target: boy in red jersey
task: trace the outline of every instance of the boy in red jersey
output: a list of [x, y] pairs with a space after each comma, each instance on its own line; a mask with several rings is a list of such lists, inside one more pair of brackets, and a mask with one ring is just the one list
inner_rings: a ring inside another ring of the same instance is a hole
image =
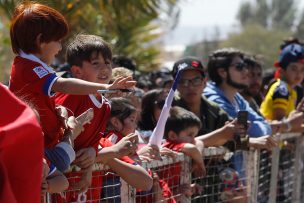
[[[182, 152], [186, 155], [192, 158], [193, 162], [194, 176], [201, 176], [206, 173], [202, 155], [203, 144], [200, 140], [195, 140], [195, 137], [198, 133], [201, 127], [201, 123], [199, 118], [195, 114], [180, 107], [171, 107], [170, 114], [167, 120], [165, 128], [164, 137], [166, 138], [167, 142], [163, 144], [163, 146], [178, 152]], [[165, 169], [159, 172], [159, 177], [168, 184], [169, 188], [174, 187], [173, 190], [174, 195], [179, 194], [184, 195], [188, 197], [195, 193], [199, 193], [201, 189], [198, 185], [194, 184], [189, 185], [187, 184], [177, 187], [176, 186], [180, 185], [180, 179], [181, 165], [178, 163], [168, 169]], [[176, 189], [181, 189], [177, 192]]]
[[[79, 189], [83, 192], [90, 184], [92, 174], [91, 171], [98, 149], [99, 140], [101, 139], [110, 115], [110, 104], [106, 98], [97, 94], [92, 94], [83, 96], [75, 95], [71, 95], [59, 93], [55, 98], [55, 102], [66, 107], [72, 111], [76, 117], [84, 110], [88, 108], [93, 108], [94, 112], [94, 117], [89, 126], [84, 126], [84, 131], [75, 139], [74, 144], [75, 152], [77, 150], [75, 164], [87, 171], [83, 176], [88, 176], [83, 178], [84, 181], [80, 181], [73, 186]], [[100, 37], [92, 35], [79, 35], [68, 45], [67, 52], [67, 61], [71, 67], [72, 75], [77, 78], [92, 82], [103, 84], [108, 84], [111, 78], [112, 72], [111, 64], [112, 52], [109, 45]], [[98, 178], [93, 178], [93, 187], [99, 189], [99, 191], [87, 191], [87, 197], [91, 200], [99, 199], [101, 183], [99, 172], [94, 172], [93, 176]], [[123, 144], [113, 146], [118, 153], [126, 143], [124, 140]], [[100, 162], [102, 158], [106, 158], [107, 154], [103, 156], [105, 157], [99, 156], [97, 161]], [[71, 173], [69, 177], [74, 177], [75, 174]], [[73, 199], [78, 197], [70, 197]]]

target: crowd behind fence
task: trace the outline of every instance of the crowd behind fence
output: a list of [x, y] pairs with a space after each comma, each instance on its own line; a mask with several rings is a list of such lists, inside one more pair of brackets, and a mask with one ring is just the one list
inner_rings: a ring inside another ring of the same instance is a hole
[[[223, 202], [232, 189], [242, 187], [248, 202], [268, 203], [281, 202], [289, 202], [291, 203], [304, 202], [304, 172], [303, 168], [304, 144], [303, 136], [299, 133], [288, 133], [275, 135], [279, 145], [271, 151], [261, 150], [253, 150], [238, 152], [242, 154], [244, 158], [242, 174], [238, 174], [238, 179], [233, 168], [231, 158], [233, 154], [223, 147], [213, 147], [204, 149], [204, 158], [207, 174], [202, 178], [194, 178], [191, 174], [191, 162], [190, 158], [179, 153], [178, 157], [174, 160], [168, 157], [163, 157], [161, 161], [157, 160], [150, 162], [143, 162], [141, 165], [152, 173], [156, 173], [167, 182], [171, 182], [170, 191], [177, 191], [180, 186], [185, 183], [197, 183], [202, 186], [202, 193], [198, 195], [194, 195], [190, 198], [182, 197], [181, 202]], [[90, 190], [100, 191], [100, 195], [95, 199], [91, 201], [86, 201], [86, 197], [79, 193], [77, 202], [126, 202], [130, 203], [157, 202], [167, 202], [154, 199], [159, 195], [160, 191], [154, 185], [151, 191], [139, 191], [129, 185], [120, 178], [106, 168], [96, 165], [94, 178], [98, 178], [102, 179], [102, 186], [91, 186]], [[180, 177], [170, 176], [170, 170], [180, 170]], [[49, 193], [46, 203], [53, 203], [57, 202]], [[166, 198], [170, 203], [170, 199], [175, 198], [181, 194], [170, 195]], [[70, 192], [76, 191], [69, 191], [61, 194], [64, 198]]]

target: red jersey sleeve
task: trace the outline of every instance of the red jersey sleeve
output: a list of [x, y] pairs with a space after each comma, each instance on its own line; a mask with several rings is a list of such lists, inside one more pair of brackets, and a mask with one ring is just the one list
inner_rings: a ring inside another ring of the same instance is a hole
[[181, 150], [185, 147], [183, 146], [187, 143], [177, 143], [171, 142], [167, 142], [165, 143], [161, 146], [166, 147], [173, 150], [174, 151], [181, 152]]

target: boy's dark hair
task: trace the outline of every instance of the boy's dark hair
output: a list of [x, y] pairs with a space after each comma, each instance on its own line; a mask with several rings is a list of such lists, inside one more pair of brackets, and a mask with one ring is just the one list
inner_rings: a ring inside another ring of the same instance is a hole
[[12, 45], [12, 49], [15, 54], [20, 54], [21, 50], [28, 54], [31, 53], [39, 53], [39, 48], [37, 45], [37, 37], [40, 37], [39, 42], [48, 43], [52, 41], [57, 41], [63, 39], [67, 35], [69, 30], [68, 25], [63, 15], [59, 13], [59, 12], [52, 8], [38, 3], [27, 2], [20, 4], [16, 7], [11, 21], [10, 32], [10, 36]]
[[200, 129], [202, 124], [201, 123], [200, 119], [193, 113], [181, 107], [175, 106], [170, 108], [170, 114], [167, 120], [165, 127], [165, 129], [164, 136], [167, 140], [169, 131], [172, 131], [178, 134], [182, 131], [190, 127], [196, 127], [199, 129]]
[[246, 63], [249, 68], [257, 68], [262, 69], [262, 65], [260, 61], [254, 56], [249, 55], [245, 55], [243, 59], [245, 63]]
[[209, 61], [207, 67], [209, 78], [218, 85], [219, 85], [222, 83], [222, 79], [218, 73], [218, 69], [221, 68], [228, 70], [228, 69], [231, 64], [234, 57], [238, 56], [242, 59], [244, 58], [244, 54], [239, 50], [234, 48], [225, 48], [223, 49], [218, 50], [214, 51], [210, 56], [209, 54]]
[[93, 53], [101, 54], [106, 62], [106, 60], [112, 60], [112, 52], [109, 44], [100, 37], [95, 35], [87, 35], [81, 34], [76, 36], [72, 42], [68, 45], [66, 55], [68, 64], [71, 66], [75, 65], [81, 67], [82, 67], [83, 63], [83, 61], [87, 61], [90, 62]]
[[111, 113], [110, 117], [117, 117], [123, 124], [123, 121], [133, 113], [136, 112], [136, 109], [128, 99], [120, 97], [115, 97], [110, 100], [111, 106]]

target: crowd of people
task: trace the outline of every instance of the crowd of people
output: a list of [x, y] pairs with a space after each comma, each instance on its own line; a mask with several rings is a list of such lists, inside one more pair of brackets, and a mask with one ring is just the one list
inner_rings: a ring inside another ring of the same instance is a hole
[[[58, 202], [76, 202], [80, 194], [85, 194], [89, 203], [111, 196], [115, 196], [114, 202], [120, 202], [120, 189], [115, 189], [110, 192], [102, 191], [100, 187], [115, 183], [119, 184], [120, 180], [112, 177], [112, 182], [102, 177], [100, 171], [94, 171], [94, 164], [99, 163], [106, 165], [118, 176], [137, 189], [139, 193], [152, 192], [137, 202], [180, 202], [183, 196], [190, 197], [196, 193], [200, 193], [203, 186], [196, 182], [189, 184], [179, 185], [179, 170], [170, 170], [160, 173], [145, 170], [141, 165], [142, 161], [159, 160], [163, 156], [176, 157], [178, 151], [192, 158], [193, 177], [201, 177], [207, 174], [202, 152], [205, 147], [224, 146], [235, 153], [231, 158], [231, 170], [235, 171], [240, 180], [245, 177], [242, 151], [250, 148], [270, 150], [278, 145], [273, 135], [286, 132], [303, 132], [303, 107], [304, 49], [302, 43], [296, 39], [283, 41], [276, 65], [276, 73], [263, 84], [263, 66], [258, 58], [235, 48], [227, 48], [216, 50], [210, 54], [206, 68], [196, 57], [185, 57], [175, 62], [172, 71], [165, 69], [147, 74], [139, 74], [133, 61], [125, 56], [113, 55], [110, 45], [99, 36], [84, 34], [77, 34], [66, 47], [66, 63], [56, 70], [50, 66], [61, 48], [61, 40], [65, 38], [69, 31], [68, 25], [62, 14], [50, 7], [36, 3], [27, 2], [17, 6], [11, 21], [10, 33], [12, 49], [15, 54], [8, 87], [1, 85], [0, 90], [3, 99], [0, 134], [0, 172], [4, 178], [1, 182], [0, 202], [41, 202], [47, 193], [52, 193], [52, 200]], [[174, 81], [177, 85], [171, 108], [166, 122], [161, 146], [151, 145], [149, 141], [156, 126]], [[226, 195], [221, 201], [234, 202], [246, 202], [246, 182], [241, 180], [238, 188]], [[248, 123], [244, 124], [238, 118], [239, 111], [247, 111]], [[66, 191], [64, 199], [59, 193]], [[169, 180], [164, 177], [171, 176], [175, 178]], [[173, 184], [179, 186], [172, 189]]]

